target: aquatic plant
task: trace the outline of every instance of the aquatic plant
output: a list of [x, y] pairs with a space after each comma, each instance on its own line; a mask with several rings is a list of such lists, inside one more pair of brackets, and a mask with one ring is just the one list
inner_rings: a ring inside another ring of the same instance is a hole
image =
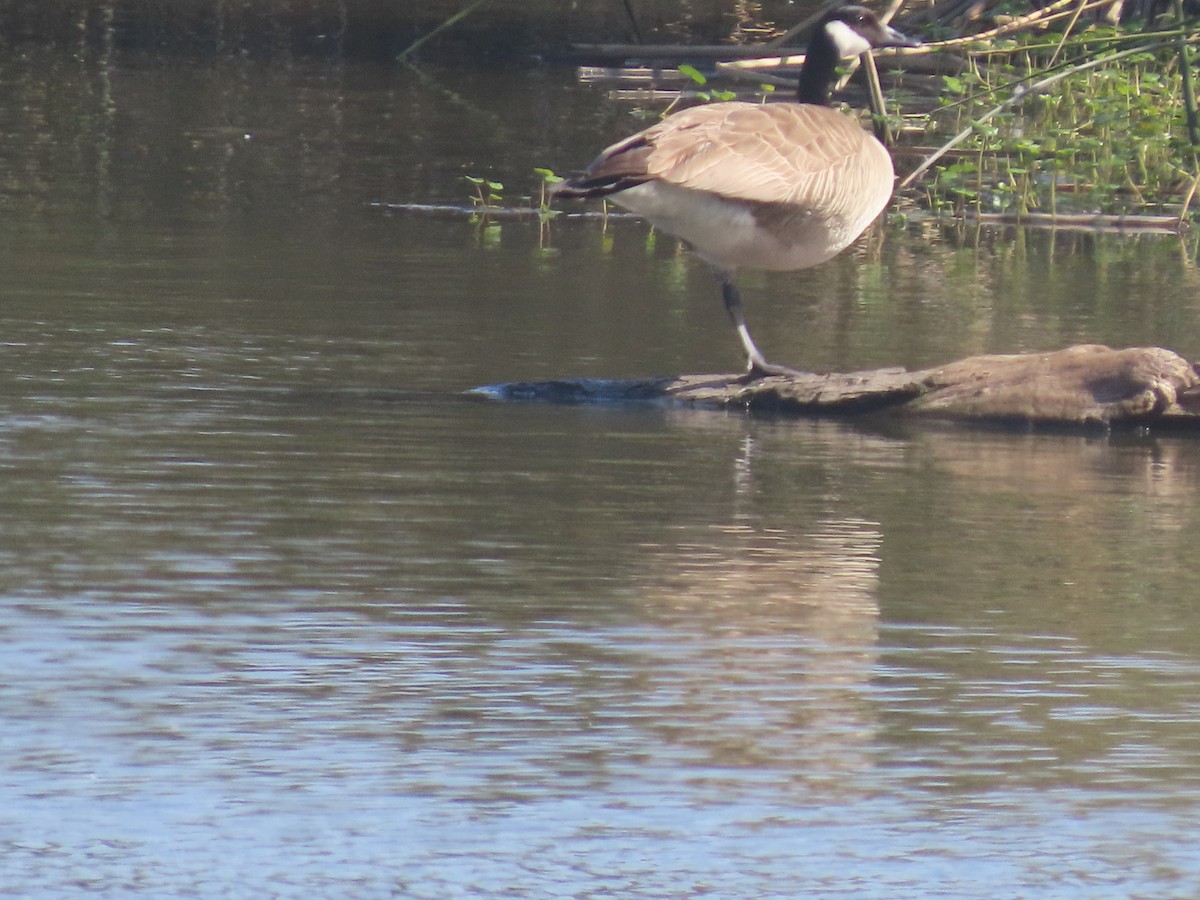
[[504, 185], [500, 182], [487, 179], [482, 177], [466, 175], [464, 179], [474, 186], [474, 192], [468, 196], [472, 207], [477, 211], [485, 211], [489, 208], [498, 206], [504, 201], [500, 192], [504, 189]]
[[731, 90], [716, 90], [708, 87], [708, 78], [691, 64], [680, 64], [677, 68], [678, 72], [687, 77], [699, 87], [705, 88], [696, 92], [694, 96], [704, 102], [717, 101], [721, 102], [736, 99], [736, 94]]
[[562, 177], [557, 175], [551, 169], [543, 167], [534, 167], [533, 172], [539, 176], [539, 194], [537, 207], [539, 218], [543, 223], [553, 217], [558, 215], [562, 212], [550, 207], [550, 190], [554, 185], [563, 181]]
[[989, 213], [1156, 212], [1184, 217], [1198, 178], [1194, 101], [1189, 81], [1190, 33], [1182, 29], [1132, 34], [1110, 27], [1094, 27], [1085, 33], [1019, 32], [970, 47], [962, 73], [944, 77], [939, 108], [931, 112], [928, 131], [957, 132], [952, 146], [934, 167], [924, 189], [925, 200], [934, 211]]
[[474, 186], [474, 191], [469, 197], [472, 209], [470, 221], [478, 226], [477, 231], [482, 246], [489, 249], [494, 249], [499, 246], [502, 225], [491, 217], [493, 213], [501, 212], [503, 200], [501, 192], [505, 187], [502, 183], [481, 177], [466, 175], [464, 179]]

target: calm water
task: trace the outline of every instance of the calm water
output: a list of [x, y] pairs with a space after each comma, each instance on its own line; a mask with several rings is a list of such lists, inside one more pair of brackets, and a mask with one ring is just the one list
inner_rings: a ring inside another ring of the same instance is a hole
[[[484, 382], [565, 375], [618, 376], [733, 369], [739, 354], [705, 270], [633, 221], [558, 220], [549, 236], [528, 220], [476, 226], [457, 214], [388, 212], [381, 204], [465, 202], [464, 173], [503, 179], [510, 199], [533, 188], [532, 165], [568, 170], [636, 119], [564, 71], [412, 71], [278, 60], [274, 64], [71, 59], [39, 51], [0, 60], [0, 718], [0, 889], [21, 896], [512, 896], [1193, 897], [1200, 888], [1200, 572], [1195, 563], [1200, 444], [1180, 438], [1089, 438], [760, 419], [691, 411], [494, 405], [461, 393]], [[967, 232], [895, 224], [852, 254], [813, 273], [746, 278], [747, 309], [767, 355], [816, 368], [930, 364], [974, 352], [1053, 348], [1077, 341], [1164, 345], [1200, 357], [1195, 249], [1175, 239]]]

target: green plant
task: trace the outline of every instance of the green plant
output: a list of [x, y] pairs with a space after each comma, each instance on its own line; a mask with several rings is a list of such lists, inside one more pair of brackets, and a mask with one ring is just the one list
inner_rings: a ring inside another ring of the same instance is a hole
[[550, 218], [559, 215], [561, 211], [552, 209], [550, 205], [550, 190], [554, 185], [562, 182], [563, 178], [555, 174], [550, 168], [536, 167], [532, 170], [540, 177], [538, 211], [539, 219], [543, 222]]
[[474, 192], [469, 198], [472, 206], [479, 211], [483, 211], [489, 208], [498, 206], [502, 201], [501, 191], [505, 188], [502, 183], [479, 177], [467, 175], [465, 179], [474, 186]]
[[[703, 101], [729, 101], [736, 98], [736, 93], [726, 90], [702, 90], [696, 92], [696, 96]], [[708, 84], [708, 78], [694, 67], [688, 64], [681, 64], [676, 68], [680, 73], [688, 77], [698, 86], [703, 88]]]
[[[1123, 213], [1163, 208], [1178, 201], [1196, 180], [1197, 160], [1187, 126], [1184, 53], [1179, 48], [1180, 33], [1132, 36], [1110, 30], [1048, 41], [1043, 33], [997, 39], [969, 57], [969, 64], [960, 74], [943, 77], [943, 94], [932, 121], [958, 134], [939, 153], [954, 145], [957, 151], [937, 164], [927, 192], [932, 207], [1022, 213], [1031, 211]], [[1126, 46], [1134, 36], [1141, 42]]]

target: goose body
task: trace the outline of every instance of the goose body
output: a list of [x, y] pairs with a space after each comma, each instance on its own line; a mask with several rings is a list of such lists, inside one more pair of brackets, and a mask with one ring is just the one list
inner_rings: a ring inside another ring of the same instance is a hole
[[563, 182], [557, 193], [571, 198], [605, 197], [687, 242], [697, 254], [711, 264], [722, 284], [725, 304], [746, 351], [751, 376], [791, 371], [766, 362], [749, 337], [732, 273], [741, 266], [779, 271], [801, 269], [822, 263], [847, 248], [880, 213], [891, 198], [894, 172], [889, 152], [855, 120], [825, 105], [837, 62], [878, 46], [912, 43], [897, 32], [880, 24], [866, 8], [851, 6], [832, 10], [818, 25], [802, 68], [797, 102], [765, 104], [726, 102], [689, 108], [605, 149], [581, 175]]
[[616, 203], [689, 242], [703, 259], [723, 268], [801, 269], [824, 262], [848, 246], [878, 215], [891, 197], [894, 174], [890, 156], [884, 147], [852, 119], [828, 107], [804, 104], [730, 102], [690, 108], [605, 151], [589, 173], [593, 178], [626, 169], [620, 178], [638, 182], [609, 195]]

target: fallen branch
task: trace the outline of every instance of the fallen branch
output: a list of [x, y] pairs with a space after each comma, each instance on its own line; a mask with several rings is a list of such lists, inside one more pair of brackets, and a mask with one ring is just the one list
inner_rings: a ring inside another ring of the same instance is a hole
[[1114, 233], [1161, 232], [1179, 233], [1186, 224], [1179, 215], [1164, 216], [1143, 214], [1117, 214], [1016, 212], [1006, 213], [976, 213], [968, 210], [963, 214], [966, 220], [982, 224], [997, 224], [1054, 229]]

